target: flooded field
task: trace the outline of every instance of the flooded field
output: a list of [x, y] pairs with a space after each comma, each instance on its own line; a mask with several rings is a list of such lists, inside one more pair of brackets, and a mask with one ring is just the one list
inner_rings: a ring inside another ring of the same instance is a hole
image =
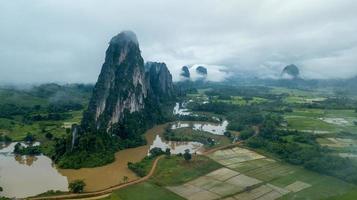
[[221, 123], [203, 122], [176, 122], [171, 125], [171, 129], [188, 128], [192, 128], [193, 130], [202, 131], [210, 133], [217, 135], [224, 135], [224, 131], [225, 133], [228, 125], [228, 121], [225, 120]]
[[201, 154], [203, 150], [203, 144], [202, 144], [198, 142], [189, 142], [183, 141], [179, 142], [173, 141], [165, 141], [158, 135], [156, 135], [155, 139], [150, 147], [150, 149], [157, 147], [162, 148], [160, 149], [166, 150], [167, 148], [171, 149], [171, 154], [174, 154], [185, 153], [186, 148], [187, 149], [189, 149], [191, 153], [194, 153]]
[[69, 182], [78, 179], [82, 179], [87, 183], [86, 191], [94, 191], [104, 189], [109, 187], [115, 185], [119, 184], [123, 182], [123, 177], [126, 176], [130, 179], [128, 180], [131, 181], [139, 178], [137, 175], [127, 168], [127, 162], [137, 162], [144, 158], [148, 154], [149, 150], [155, 147], [158, 147], [163, 149], [170, 148], [173, 154], [178, 153], [183, 153], [185, 149], [190, 149], [191, 152], [199, 151], [202, 150], [202, 144], [194, 142], [174, 142], [164, 141], [160, 136], [164, 132], [166, 125], [158, 125], [151, 129], [146, 132], [146, 137], [148, 145], [122, 150], [116, 153], [116, 160], [112, 163], [101, 167], [91, 168], [83, 168], [78, 170], [66, 169], [60, 169], [59, 172], [69, 178]]
[[16, 156], [12, 153], [16, 143], [11, 143], [7, 145], [2, 145], [0, 151], [0, 184], [4, 191], [0, 194], [7, 197], [16, 197], [21, 198], [36, 195], [45, 192], [49, 190], [56, 190], [67, 191], [68, 182], [66, 177], [59, 173], [48, 157], [42, 155], [40, 156]]
[[3, 195], [9, 197], [16, 197], [20, 198], [24, 197], [33, 196], [51, 190], [55, 190], [68, 191], [67, 187], [69, 182], [79, 179], [85, 180], [86, 186], [85, 191], [94, 191], [104, 189], [122, 183], [125, 175], [130, 181], [140, 178], [126, 167], [128, 162], [137, 162], [144, 158], [148, 154], [150, 149], [157, 147], [164, 149], [169, 148], [173, 154], [183, 153], [186, 148], [193, 152], [200, 153], [204, 150], [201, 143], [195, 142], [180, 142], [164, 141], [161, 136], [165, 130], [166, 125], [159, 125], [147, 131], [145, 135], [148, 143], [144, 146], [122, 150], [115, 154], [116, 160], [112, 163], [101, 167], [91, 168], [84, 168], [76, 170], [70, 169], [57, 169], [49, 158], [43, 155], [34, 157], [16, 156], [12, 153], [15, 143], [3, 147], [0, 151], [0, 184], [4, 190]]
[[189, 110], [185, 108], [186, 104], [187, 103], [176, 103], [176, 104], [173, 110], [173, 114], [176, 115], [191, 115], [192, 113], [188, 111]]

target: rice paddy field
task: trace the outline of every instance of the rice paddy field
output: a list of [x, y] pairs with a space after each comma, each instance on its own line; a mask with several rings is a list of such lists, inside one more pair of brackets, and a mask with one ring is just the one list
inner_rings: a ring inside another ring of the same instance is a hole
[[287, 124], [286, 128], [292, 130], [296, 130], [318, 135], [317, 141], [322, 145], [334, 151], [336, 155], [343, 157], [352, 159], [357, 161], [357, 127], [355, 123], [357, 120], [357, 113], [353, 110], [329, 110], [300, 108], [298, 109], [294, 109], [293, 112], [285, 114], [284, 118], [285, 118]]
[[335, 133], [343, 131], [350, 132], [352, 133], [357, 132], [357, 127], [354, 122], [357, 122], [357, 113], [353, 110], [332, 110], [312, 109], [300, 108], [298, 109], [294, 109], [293, 112], [285, 114], [285, 120], [287, 121], [289, 129], [295, 129], [301, 131], [305, 131], [315, 133]]
[[250, 150], [244, 148], [236, 147], [236, 148], [221, 150], [215, 152], [208, 156], [213, 160], [221, 164], [222, 167], [191, 180], [178, 184], [166, 186], [165, 188], [186, 199], [193, 200], [212, 200], [216, 199], [235, 200], [246, 200], [305, 199], [333, 199], [341, 196], [351, 196], [357, 188], [356, 186], [332, 177], [318, 174], [304, 169], [300, 167], [287, 164], [278, 160], [272, 159]]
[[[318, 102], [322, 102], [331, 97], [336, 97], [333, 91], [329, 89], [312, 91], [293, 89], [281, 88], [275, 87], [271, 91], [276, 94], [284, 94], [283, 102], [292, 108], [292, 112], [288, 112], [284, 113], [284, 117], [285, 123], [284, 128], [291, 130], [296, 130], [313, 134], [318, 135], [317, 141], [322, 145], [334, 151], [334, 154], [352, 159], [357, 160], [357, 113], [355, 109], [336, 109], [326, 108], [328, 109], [309, 108], [309, 104]], [[347, 98], [356, 99], [352, 95]]]

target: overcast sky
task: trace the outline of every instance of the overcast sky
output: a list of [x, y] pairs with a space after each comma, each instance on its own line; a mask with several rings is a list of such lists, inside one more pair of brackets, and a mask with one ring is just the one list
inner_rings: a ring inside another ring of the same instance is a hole
[[205, 64], [209, 66], [222, 66], [230, 70], [265, 76], [273, 76], [279, 73], [285, 65], [293, 63], [299, 66], [304, 76], [312, 78], [348, 77], [357, 75], [357, 1], [351, 0], [175, 0], [131, 0], [125, 1], [111, 0], [0, 0], [0, 82], [36, 83], [43, 82], [95, 82], [99, 73], [110, 38], [123, 30], [132, 30], [137, 34], [143, 56], [146, 61], [161, 61], [166, 63], [175, 76], [183, 64]]

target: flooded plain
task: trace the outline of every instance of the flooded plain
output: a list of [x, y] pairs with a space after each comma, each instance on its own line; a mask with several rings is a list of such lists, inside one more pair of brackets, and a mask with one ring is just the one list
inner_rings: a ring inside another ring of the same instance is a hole
[[0, 148], [0, 185], [3, 189], [1, 196], [22, 198], [39, 194], [45, 192], [49, 190], [55, 190], [68, 191], [67, 187], [68, 185], [67, 177], [60, 174], [52, 163], [51, 159], [45, 156], [17, 156], [12, 153], [16, 143], [11, 143], [7, 145], [2, 144]]
[[57, 169], [49, 158], [45, 156], [26, 157], [22, 156], [18, 157], [12, 153], [15, 143], [11, 143], [10, 145], [5, 147], [0, 150], [0, 185], [4, 188], [3, 196], [10, 197], [16, 197], [20, 198], [24, 197], [33, 196], [51, 190], [55, 190], [68, 191], [67, 187], [69, 182], [79, 179], [84, 180], [86, 184], [85, 191], [95, 191], [103, 189], [122, 183], [125, 175], [130, 181], [140, 178], [126, 167], [128, 162], [138, 162], [148, 155], [150, 149], [157, 147], [164, 149], [170, 148], [172, 154], [183, 153], [187, 148], [193, 153], [199, 153], [203, 152], [203, 144], [196, 142], [181, 142], [163, 141], [162, 136], [167, 125], [158, 125], [146, 132], [145, 136], [147, 140], [147, 145], [118, 151], [115, 155], [116, 159], [113, 163], [101, 167], [91, 168], [84, 168], [76, 170], [70, 169]]
[[192, 128], [193, 130], [202, 131], [217, 135], [224, 135], [224, 132], [226, 132], [228, 124], [228, 121], [224, 120], [224, 121], [220, 123], [204, 122], [179, 122], [181, 121], [176, 122], [171, 125], [171, 129], [188, 128]]

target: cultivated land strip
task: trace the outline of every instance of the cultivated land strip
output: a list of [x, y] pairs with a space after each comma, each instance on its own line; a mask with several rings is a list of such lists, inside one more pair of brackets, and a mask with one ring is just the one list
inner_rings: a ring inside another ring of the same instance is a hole
[[[66, 194], [49, 196], [37, 197], [32, 197], [26, 199], [35, 200], [58, 199], [78, 199], [89, 200], [107, 197], [108, 196], [114, 191], [119, 189], [143, 182], [149, 179], [154, 173], [157, 166], [158, 162], [164, 156], [160, 156], [155, 159], [152, 167], [149, 173], [144, 177], [127, 183], [121, 184], [102, 190], [93, 192], [89, 192], [77, 194], [69, 193], [71, 194]], [[239, 142], [236, 143], [227, 145], [219, 147], [206, 151], [201, 155], [207, 155], [216, 151], [231, 147], [233, 147], [241, 143]]]

